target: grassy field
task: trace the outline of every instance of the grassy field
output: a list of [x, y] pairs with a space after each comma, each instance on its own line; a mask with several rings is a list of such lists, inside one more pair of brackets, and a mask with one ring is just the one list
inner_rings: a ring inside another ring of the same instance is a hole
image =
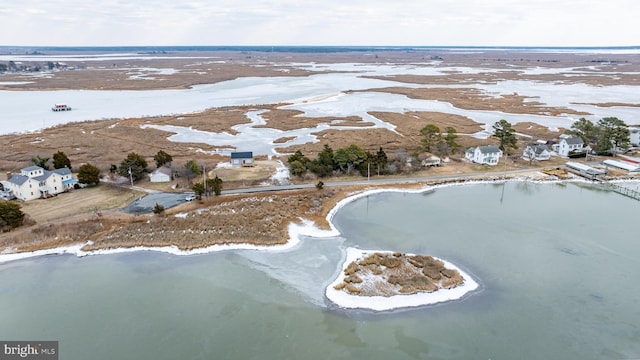
[[[103, 211], [119, 208], [124, 206], [131, 202], [134, 198], [131, 191], [127, 188], [123, 188], [107, 184], [101, 184], [94, 187], [89, 187], [82, 189], [73, 190], [48, 199], [39, 199], [21, 203], [22, 209], [32, 220], [39, 224], [58, 220], [64, 220], [70, 217], [80, 215], [93, 216], [93, 213], [96, 208]], [[137, 192], [136, 197], [141, 195]]]

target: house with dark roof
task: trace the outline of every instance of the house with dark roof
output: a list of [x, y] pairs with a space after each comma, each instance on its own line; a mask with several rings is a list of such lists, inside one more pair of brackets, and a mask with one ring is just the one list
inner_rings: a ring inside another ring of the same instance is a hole
[[481, 164], [485, 164], [493, 166], [498, 164], [500, 158], [503, 154], [499, 147], [495, 145], [484, 145], [473, 148], [469, 148], [465, 153], [465, 158], [475, 163]]
[[11, 191], [14, 196], [20, 200], [27, 201], [39, 198], [52, 196], [72, 189], [77, 182], [77, 179], [73, 177], [71, 172], [67, 167], [50, 171], [37, 166], [30, 166], [22, 169], [20, 173], [11, 174], [7, 180], [3, 182], [5, 189]]
[[542, 161], [550, 159], [550, 153], [549, 149], [546, 145], [539, 143], [532, 143], [527, 145], [523, 151], [523, 159], [528, 161], [535, 160]]
[[232, 152], [231, 155], [231, 164], [235, 166], [253, 166], [253, 153], [249, 151], [250, 152]]
[[564, 157], [568, 157], [570, 152], [576, 152], [578, 153], [583, 151], [584, 142], [580, 137], [576, 136], [572, 136], [562, 135], [556, 148], [556, 145], [554, 145], [554, 149], [558, 154], [560, 156]]

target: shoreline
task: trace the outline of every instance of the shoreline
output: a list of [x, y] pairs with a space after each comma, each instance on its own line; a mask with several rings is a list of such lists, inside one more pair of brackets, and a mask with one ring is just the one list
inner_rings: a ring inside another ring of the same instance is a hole
[[[393, 192], [413, 194], [419, 194], [453, 186], [459, 186], [483, 184], [498, 184], [506, 182], [527, 182], [543, 184], [574, 183], [583, 183], [590, 184], [594, 183], [579, 177], [567, 179], [535, 179], [519, 176], [511, 178], [487, 180], [481, 179], [461, 180], [457, 179], [432, 185], [426, 184], [417, 189], [396, 187], [372, 189], [351, 193], [339, 201], [330, 209], [325, 217], [330, 229], [323, 229], [319, 227], [311, 220], [300, 218], [301, 224], [291, 223], [287, 225], [288, 240], [285, 244], [269, 245], [255, 245], [251, 243], [217, 244], [186, 250], [182, 250], [176, 245], [152, 247], [144, 246], [139, 246], [108, 248], [86, 251], [81, 250], [84, 246], [94, 244], [91, 241], [53, 248], [45, 248], [32, 251], [20, 252], [8, 252], [9, 247], [0, 253], [0, 264], [39, 256], [73, 254], [79, 257], [98, 255], [104, 255], [142, 251], [152, 251], [163, 252], [179, 256], [197, 255], [229, 250], [251, 250], [284, 251], [291, 249], [300, 243], [300, 236], [304, 236], [321, 239], [322, 238], [340, 236], [340, 232], [333, 223], [332, 219], [339, 210], [351, 202], [368, 196], [386, 192]], [[640, 179], [623, 179], [611, 181], [615, 182], [636, 182]]]
[[[346, 277], [344, 271], [350, 263], [355, 261], [371, 253], [393, 253], [390, 251], [368, 250], [363, 250], [355, 248], [348, 248], [346, 257], [344, 261], [339, 275], [326, 287], [325, 294], [327, 298], [334, 304], [344, 309], [357, 309], [379, 311], [386, 311], [404, 308], [410, 308], [431, 305], [455, 300], [459, 300], [479, 288], [479, 284], [466, 272], [454, 264], [441, 258], [433, 257], [434, 259], [442, 261], [447, 269], [453, 269], [459, 272], [464, 280], [462, 284], [450, 289], [441, 288], [432, 292], [421, 292], [410, 294], [396, 294], [388, 297], [382, 296], [370, 296], [352, 295], [340, 290], [337, 290], [333, 287], [341, 283]], [[416, 254], [404, 254], [408, 256], [413, 256]]]
[[[118, 254], [142, 251], [151, 251], [162, 252], [178, 256], [199, 255], [230, 250], [252, 250], [272, 252], [288, 251], [299, 245], [303, 236], [318, 239], [340, 236], [340, 232], [332, 222], [333, 216], [343, 207], [349, 203], [367, 196], [387, 192], [393, 192], [419, 194], [447, 187], [483, 184], [498, 184], [508, 182], [529, 182], [541, 184], [576, 183], [593, 183], [585, 179], [575, 178], [561, 180], [549, 179], [535, 179], [520, 176], [512, 178], [496, 180], [481, 180], [453, 181], [432, 185], [425, 185], [418, 189], [388, 188], [372, 189], [350, 194], [336, 203], [329, 211], [326, 216], [330, 229], [321, 229], [313, 221], [300, 218], [301, 224], [292, 222], [288, 224], [287, 229], [289, 237], [287, 242], [279, 245], [263, 246], [248, 243], [238, 244], [219, 244], [188, 250], [181, 250], [176, 245], [156, 247], [137, 246], [83, 251], [82, 247], [93, 242], [80, 243], [62, 247], [15, 253], [0, 253], [0, 265], [11, 262], [49, 255], [74, 255], [78, 257]], [[444, 263], [446, 267], [457, 270], [464, 279], [463, 284], [451, 289], [442, 289], [432, 292], [421, 292], [413, 294], [400, 294], [389, 296], [357, 296], [333, 288], [344, 279], [344, 270], [346, 266], [364, 254], [372, 252], [393, 252], [387, 249], [383, 250], [363, 250], [351, 247], [345, 249], [346, 256], [343, 262], [336, 269], [335, 278], [324, 288], [325, 298], [341, 309], [356, 309], [380, 312], [434, 305], [462, 299], [477, 290], [480, 286], [469, 273], [445, 259], [434, 257]], [[635, 180], [619, 180], [622, 182]]]

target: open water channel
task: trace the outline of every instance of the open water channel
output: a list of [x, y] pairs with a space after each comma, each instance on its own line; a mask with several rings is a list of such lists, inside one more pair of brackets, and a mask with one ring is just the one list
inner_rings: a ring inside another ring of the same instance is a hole
[[[344, 206], [333, 219], [341, 237], [303, 240], [296, 248], [279, 252], [236, 250], [184, 257], [149, 251], [78, 258], [70, 255], [48, 256], [0, 264], [0, 340], [59, 340], [61, 359], [625, 359], [640, 359], [640, 287], [636, 286], [640, 265], [637, 219], [640, 202], [584, 184], [538, 184], [524, 183], [482, 184], [444, 188], [428, 194], [383, 193], [361, 198]], [[342, 310], [324, 300], [324, 287], [334, 278], [348, 246], [363, 248], [430, 254], [447, 259], [471, 274], [481, 285], [479, 289], [460, 300], [438, 305], [379, 313]]]

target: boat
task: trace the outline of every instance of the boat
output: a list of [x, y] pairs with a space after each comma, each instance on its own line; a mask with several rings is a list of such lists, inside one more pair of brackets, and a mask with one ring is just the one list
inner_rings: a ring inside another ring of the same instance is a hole
[[71, 111], [72, 109], [72, 108], [65, 104], [55, 104], [51, 109], [56, 112], [61, 111]]

